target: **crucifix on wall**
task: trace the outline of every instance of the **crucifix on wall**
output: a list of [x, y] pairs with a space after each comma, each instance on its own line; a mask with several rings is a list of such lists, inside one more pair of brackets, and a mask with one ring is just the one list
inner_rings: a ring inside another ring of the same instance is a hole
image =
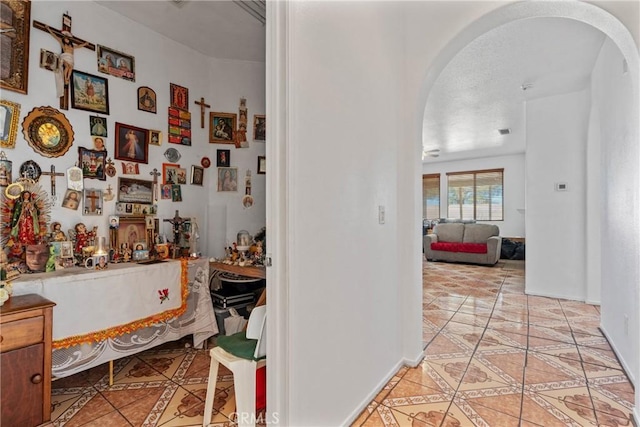
[[99, 200], [101, 197], [97, 194], [95, 190], [88, 190], [88, 194], [85, 197], [89, 203], [91, 205], [88, 207], [84, 207], [86, 208], [84, 209], [89, 211], [85, 213], [97, 213], [97, 211], [101, 209], [100, 208]]
[[51, 182], [51, 195], [53, 200], [55, 201], [56, 199], [56, 177], [59, 176], [63, 176], [66, 174], [62, 173], [56, 173], [55, 170], [55, 165], [51, 165], [51, 167], [50, 172], [42, 172], [41, 175], [46, 175], [50, 176]]
[[204, 98], [202, 97], [201, 96], [200, 101], [194, 101], [195, 103], [196, 104], [200, 106], [201, 114], [201, 128], [205, 128], [205, 108], [210, 108], [210, 105], [206, 104]]
[[56, 88], [57, 96], [60, 97], [60, 108], [66, 110], [69, 108], [69, 87], [71, 76], [74, 66], [74, 50], [82, 47], [95, 51], [95, 45], [89, 42], [74, 36], [71, 32], [71, 16], [63, 13], [62, 22], [62, 30], [55, 29], [46, 24], [33, 20], [33, 27], [47, 32], [59, 42], [61, 47], [60, 64], [57, 70], [55, 70], [56, 80]]

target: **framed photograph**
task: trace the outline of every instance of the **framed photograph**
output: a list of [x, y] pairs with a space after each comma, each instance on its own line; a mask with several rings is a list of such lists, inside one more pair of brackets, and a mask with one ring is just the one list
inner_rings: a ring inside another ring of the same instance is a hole
[[189, 96], [189, 92], [187, 88], [180, 86], [176, 84], [170, 83], [170, 106], [178, 109], [188, 111], [189, 102], [188, 101]]
[[71, 104], [72, 108], [100, 113], [109, 115], [108, 85], [108, 80], [104, 78], [76, 70], [73, 70], [71, 80]]
[[209, 143], [218, 143], [235, 144], [234, 137], [236, 126], [237, 115], [234, 113], [211, 112], [209, 115], [210, 126]]
[[122, 247], [126, 243], [127, 248], [135, 248], [137, 244], [143, 243], [145, 247], [149, 244], [146, 240], [147, 233], [146, 232], [146, 223], [144, 217], [121, 217], [119, 221], [119, 227], [117, 230], [117, 243], [118, 247]]
[[62, 203], [62, 207], [67, 208], [73, 210], [77, 210], [79, 206], [81, 198], [81, 192], [71, 189], [67, 189], [64, 197]]
[[125, 124], [119, 123], [115, 123], [115, 158], [121, 160], [147, 164], [148, 162], [148, 134], [148, 130]]
[[182, 200], [181, 190], [181, 186], [176, 184], [173, 184], [172, 187], [172, 201], [175, 202], [181, 202]]
[[102, 190], [94, 189], [84, 189], [83, 194], [83, 215], [102, 215], [103, 209], [103, 195]]
[[130, 81], [135, 81], [135, 61], [134, 57], [97, 44], [97, 51], [98, 71], [107, 74]]
[[107, 127], [107, 120], [105, 117], [95, 116], [89, 116], [90, 124], [90, 132], [91, 136], [95, 136], [106, 137], [108, 136]]
[[230, 165], [230, 150], [217, 150], [217, 162], [216, 166], [219, 167], [229, 167]]
[[71, 241], [63, 241], [62, 243], [61, 241], [60, 253], [60, 257], [63, 258], [72, 258], [73, 256], [73, 245]]
[[219, 167], [218, 170], [218, 192], [236, 192], [238, 189], [238, 169], [229, 167]]
[[52, 71], [57, 70], [59, 66], [60, 62], [59, 55], [53, 52], [44, 49], [40, 49], [40, 67]]
[[266, 141], [266, 119], [265, 115], [254, 115], [254, 126], [253, 133], [255, 141]]
[[15, 148], [20, 112], [20, 104], [5, 100], [0, 100], [0, 115], [2, 125], [0, 128], [0, 147], [5, 148]]
[[177, 170], [180, 168], [180, 164], [167, 163], [163, 163], [162, 166], [163, 180], [163, 184], [178, 184], [177, 174]]
[[119, 177], [118, 182], [118, 202], [141, 204], [153, 204], [153, 181], [148, 181], [139, 179]]
[[157, 130], [149, 130], [149, 139], [148, 144], [151, 145], [160, 146], [162, 143], [162, 132]]
[[258, 174], [265, 174], [266, 172], [266, 156], [258, 156], [258, 160], [257, 171]]
[[192, 165], [191, 170], [191, 184], [193, 185], [197, 185], [202, 186], [203, 184], [204, 168], [200, 167], [201, 166]]
[[93, 142], [94, 149], [98, 151], [106, 151], [106, 143], [104, 138], [103, 137], [95, 136], [91, 137], [91, 138]]
[[138, 110], [139, 110], [151, 113], [157, 113], [156, 100], [156, 92], [149, 87], [143, 86], [138, 88]]
[[6, 30], [6, 34], [2, 35], [2, 77], [0, 80], [0, 88], [24, 94], [27, 94], [28, 84], [28, 80], [30, 21], [31, 1], [19, 0], [17, 1], [2, 1], [2, 10], [3, 34]]
[[79, 154], [79, 164], [83, 174], [83, 178], [89, 178], [93, 179], [106, 180], [105, 168], [107, 152], [103, 150], [94, 150], [81, 147], [78, 148]]

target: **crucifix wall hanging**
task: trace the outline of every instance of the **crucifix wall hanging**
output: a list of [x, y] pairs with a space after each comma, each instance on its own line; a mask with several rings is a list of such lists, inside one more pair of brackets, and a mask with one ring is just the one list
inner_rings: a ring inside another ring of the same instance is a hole
[[47, 32], [59, 42], [61, 47], [60, 63], [55, 73], [56, 79], [56, 92], [58, 97], [60, 97], [60, 108], [67, 111], [69, 107], [69, 85], [74, 65], [74, 50], [80, 48], [86, 48], [95, 51], [95, 45], [87, 41], [81, 39], [75, 36], [71, 32], [71, 27], [72, 21], [71, 16], [63, 13], [62, 20], [62, 30], [55, 29], [46, 24], [34, 20], [33, 23], [34, 28]]

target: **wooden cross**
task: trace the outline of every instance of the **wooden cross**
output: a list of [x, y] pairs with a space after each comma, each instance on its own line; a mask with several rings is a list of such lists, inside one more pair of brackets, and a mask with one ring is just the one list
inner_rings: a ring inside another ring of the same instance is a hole
[[56, 200], [56, 177], [59, 176], [63, 176], [66, 174], [62, 173], [56, 173], [55, 170], [55, 165], [51, 165], [50, 172], [42, 172], [41, 175], [45, 175], [50, 176], [51, 182], [51, 195], [53, 200]]
[[200, 101], [194, 101], [194, 103], [200, 106], [201, 114], [201, 128], [205, 128], [205, 108], [210, 108], [210, 105], [206, 104], [204, 98], [202, 97], [201, 96]]
[[99, 195], [98, 197], [95, 193], [96, 192], [92, 190], [91, 193], [85, 196], [88, 200], [89, 198], [91, 213], [96, 212], [96, 199], [99, 199]]
[[109, 184], [105, 191], [105, 192], [103, 195], [103, 199], [106, 201], [110, 201], [114, 198], [114, 194], [112, 192], [112, 188], [110, 184]]
[[61, 57], [61, 70], [64, 84], [63, 93], [60, 99], [60, 108], [67, 111], [69, 107], [69, 87], [71, 75], [73, 68], [73, 57], [75, 49], [84, 47], [91, 50], [95, 51], [95, 45], [91, 43], [74, 36], [71, 32], [71, 16], [63, 13], [62, 20], [62, 30], [55, 29], [46, 24], [34, 20], [33, 23], [34, 28], [47, 32], [52, 36], [60, 43], [62, 52]]
[[161, 174], [162, 173], [158, 172], [157, 168], [154, 168], [152, 172], [149, 174], [153, 176], [153, 189], [154, 199], [157, 203], [158, 199], [158, 178]]

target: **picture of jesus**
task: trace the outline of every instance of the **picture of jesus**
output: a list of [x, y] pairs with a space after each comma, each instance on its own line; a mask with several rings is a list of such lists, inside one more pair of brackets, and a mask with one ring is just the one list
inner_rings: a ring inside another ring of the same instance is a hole
[[116, 123], [116, 132], [115, 155], [116, 159], [141, 163], [148, 163], [148, 138], [149, 130], [138, 128], [133, 126]]

